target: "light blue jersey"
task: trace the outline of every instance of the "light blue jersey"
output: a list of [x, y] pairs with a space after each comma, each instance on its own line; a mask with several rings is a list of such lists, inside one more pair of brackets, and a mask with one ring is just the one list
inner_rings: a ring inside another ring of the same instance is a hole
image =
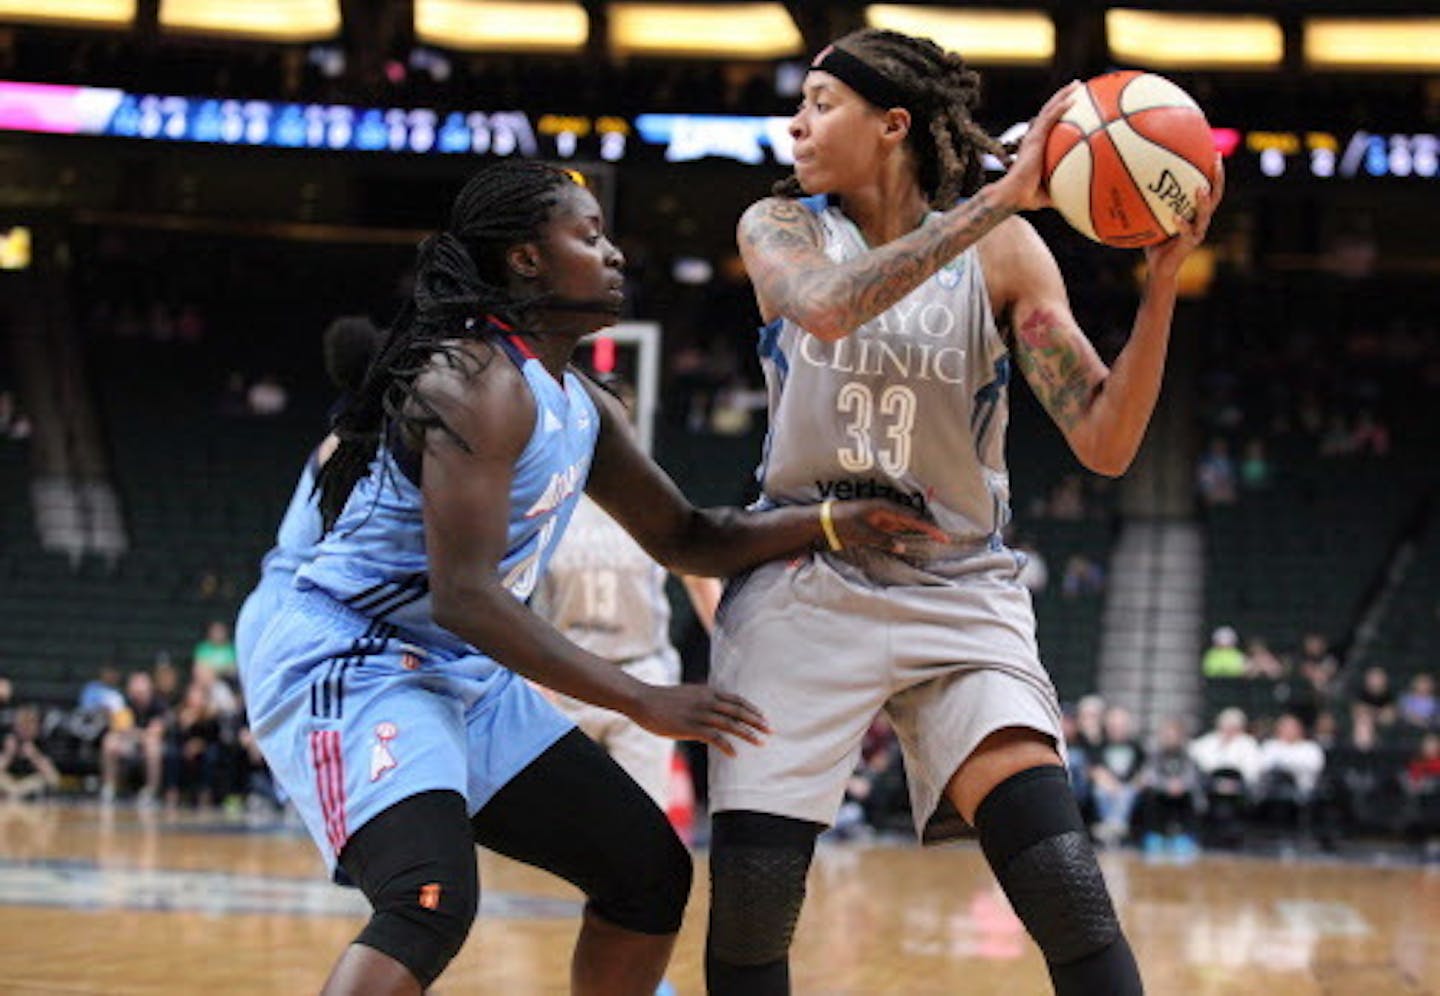
[[237, 661], [242, 674], [247, 666], [260, 633], [292, 586], [295, 573], [313, 554], [315, 546], [323, 535], [323, 526], [315, 488], [319, 465], [318, 447], [307, 460], [278, 530], [275, 544], [263, 559], [259, 581], [240, 609], [234, 629]]
[[[383, 445], [367, 476], [358, 482], [338, 520], [296, 571], [294, 583], [259, 632], [250, 666], [242, 672], [251, 726], [277, 779], [291, 798], [332, 872], [350, 837], [376, 814], [421, 791], [448, 790], [462, 794], [473, 817], [504, 785], [574, 726], [522, 678], [432, 621], [418, 460], [400, 446]], [[516, 463], [510, 499], [507, 549], [497, 571], [505, 586], [519, 600], [531, 596], [584, 488], [598, 431], [598, 411], [577, 375], [555, 380], [517, 338], [497, 340], [522, 373], [537, 403], [531, 438]]]
[[275, 545], [262, 560], [261, 575], [263, 580], [273, 576], [284, 580], [287, 584], [301, 565], [309, 560], [324, 532], [316, 488], [316, 480], [320, 466], [318, 448], [309, 456], [277, 532]]
[[[432, 620], [421, 498], [417, 469], [403, 450], [383, 445], [367, 476], [357, 484], [337, 522], [297, 574], [298, 588], [317, 588], [364, 616], [392, 625], [410, 642], [451, 652], [474, 651]], [[592, 399], [575, 374], [567, 372], [562, 385], [514, 338], [500, 341], [519, 367], [537, 400], [534, 433], [515, 466], [510, 501], [507, 548], [498, 570], [505, 587], [520, 601], [529, 599], [583, 491], [598, 431], [598, 416]]]

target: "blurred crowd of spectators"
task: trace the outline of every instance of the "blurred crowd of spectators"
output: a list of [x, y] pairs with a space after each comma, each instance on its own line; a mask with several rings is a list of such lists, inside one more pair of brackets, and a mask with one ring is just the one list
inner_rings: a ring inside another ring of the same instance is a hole
[[193, 806], [202, 809], [222, 806], [229, 810], [273, 807], [277, 802], [266, 767], [247, 725], [236, 678], [235, 652], [227, 623], [214, 620], [195, 645], [186, 671], [176, 666], [165, 653], [159, 654], [151, 667], [122, 674], [114, 665], [102, 665], [94, 678], [83, 685], [72, 708], [42, 708], [12, 703], [12, 682], [0, 680], [0, 798], [32, 799], [60, 792], [94, 796], [106, 806], [128, 798], [141, 808]]
[[[1236, 706], [1222, 710], [1209, 730], [1192, 737], [1187, 720], [1172, 716], [1161, 721], [1151, 737], [1141, 736], [1128, 709], [1091, 695], [1063, 709], [1067, 764], [1073, 789], [1094, 840], [1104, 846], [1136, 845], [1151, 859], [1187, 862], [1207, 848], [1238, 848], [1256, 845], [1337, 849], [1347, 840], [1401, 840], [1429, 861], [1440, 860], [1440, 732], [1431, 727], [1404, 741], [1386, 737], [1382, 710], [1374, 710], [1357, 698], [1353, 721], [1343, 735], [1333, 722], [1312, 733], [1294, 712], [1250, 719]], [[833, 835], [843, 838], [910, 831], [909, 799], [898, 742], [883, 715], [870, 726]]]

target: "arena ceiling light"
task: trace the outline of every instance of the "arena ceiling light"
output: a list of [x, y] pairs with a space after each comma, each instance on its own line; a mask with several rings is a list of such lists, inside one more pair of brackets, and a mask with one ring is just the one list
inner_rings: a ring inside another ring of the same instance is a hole
[[1197, 69], [1270, 69], [1280, 67], [1284, 54], [1283, 30], [1274, 18], [1256, 15], [1216, 15], [1113, 9], [1106, 13], [1106, 29], [1110, 56], [1116, 60], [1152, 68]]
[[1040, 11], [971, 8], [958, 9], [919, 5], [873, 4], [866, 8], [865, 15], [868, 26], [931, 38], [944, 48], [960, 53], [968, 63], [1023, 65], [1047, 64], [1053, 57], [1055, 42], [1054, 23], [1048, 15]]
[[474, 51], [576, 52], [582, 49], [588, 39], [590, 26], [587, 12], [582, 3], [514, 0], [415, 0], [414, 24], [417, 39], [432, 45]]
[[803, 51], [803, 39], [789, 14], [781, 3], [676, 4], [625, 2], [607, 5], [611, 52], [618, 56], [669, 56], [735, 59], [772, 59], [797, 56]]
[[338, 0], [160, 0], [159, 22], [163, 30], [287, 42], [317, 41], [335, 37], [341, 30], [341, 14]]
[[1440, 67], [1440, 18], [1363, 19], [1359, 18], [1310, 18], [1304, 22], [1304, 53], [1307, 66], [1313, 69], [1361, 71], [1433, 71]]
[[135, 20], [136, 0], [0, 0], [0, 21], [46, 24], [79, 27], [127, 27]]

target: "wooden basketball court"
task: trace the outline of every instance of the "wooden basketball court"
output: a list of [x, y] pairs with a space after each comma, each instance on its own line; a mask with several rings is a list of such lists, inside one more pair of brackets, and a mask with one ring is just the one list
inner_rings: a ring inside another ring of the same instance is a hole
[[[141, 813], [121, 804], [113, 808], [0, 806], [0, 993], [131, 994], [314, 993], [336, 954], [364, 922], [364, 901], [353, 892], [328, 885], [310, 841], [295, 827], [209, 815]], [[1153, 994], [1337, 994], [1367, 996], [1440, 992], [1440, 869], [1207, 856], [1186, 867], [1149, 863], [1130, 852], [1104, 856], [1106, 874]], [[797, 994], [1048, 994], [1044, 968], [973, 846], [921, 851], [909, 846], [822, 846], [794, 954]], [[482, 857], [482, 914], [466, 948], [433, 991], [439, 993], [548, 994], [566, 991], [568, 954], [580, 907], [574, 890], [537, 872], [488, 854]], [[701, 993], [705, 897], [702, 861], [689, 915], [669, 977], [682, 996]]]

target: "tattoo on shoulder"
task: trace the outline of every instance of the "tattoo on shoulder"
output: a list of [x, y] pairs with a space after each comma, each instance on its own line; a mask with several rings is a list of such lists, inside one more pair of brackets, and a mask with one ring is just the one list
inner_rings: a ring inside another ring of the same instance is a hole
[[1083, 358], [1071, 343], [1059, 316], [1050, 309], [1041, 308], [1031, 313], [1015, 330], [1018, 341], [1017, 361], [1048, 412], [1061, 428], [1068, 431], [1078, 423], [1087, 411], [1095, 389], [1087, 375]]
[[744, 236], [748, 244], [755, 248], [782, 249], [815, 248], [818, 243], [815, 222], [807, 209], [791, 200], [777, 199], [766, 203], [763, 213], [758, 213], [747, 221]]

